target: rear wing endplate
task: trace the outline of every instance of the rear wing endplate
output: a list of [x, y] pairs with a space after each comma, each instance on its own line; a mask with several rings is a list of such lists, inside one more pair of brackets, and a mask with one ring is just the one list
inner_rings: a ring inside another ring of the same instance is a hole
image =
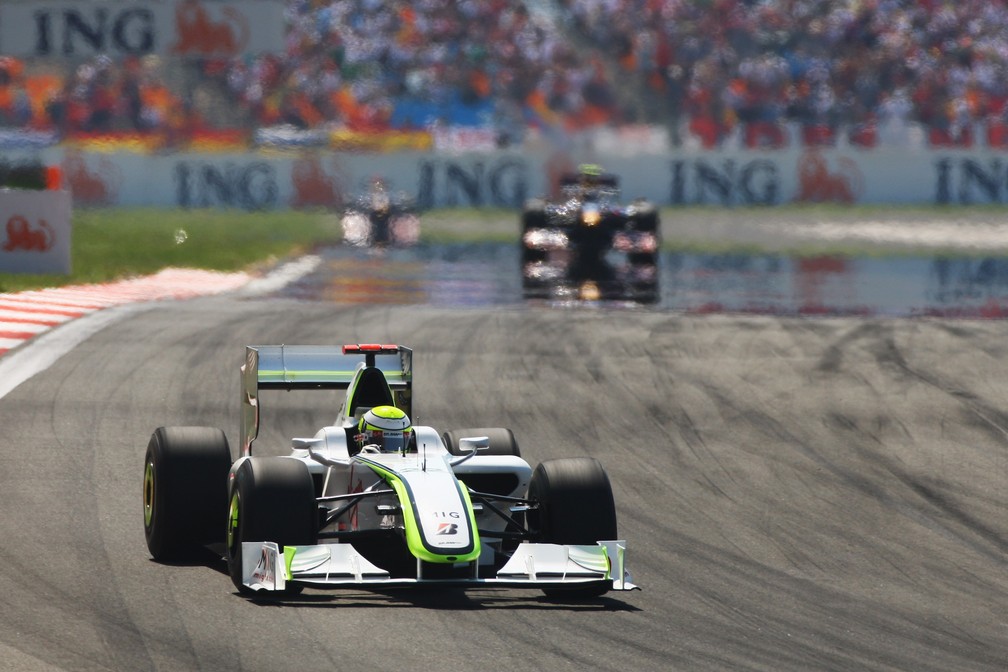
[[277, 345], [246, 346], [245, 363], [241, 367], [242, 420], [241, 425], [241, 455], [250, 455], [252, 443], [258, 435], [259, 419], [259, 391], [266, 389], [318, 389], [345, 390], [349, 388], [358, 370], [369, 365], [381, 370], [396, 400], [396, 405], [411, 415], [412, 349], [396, 345], [364, 345], [347, 346]]

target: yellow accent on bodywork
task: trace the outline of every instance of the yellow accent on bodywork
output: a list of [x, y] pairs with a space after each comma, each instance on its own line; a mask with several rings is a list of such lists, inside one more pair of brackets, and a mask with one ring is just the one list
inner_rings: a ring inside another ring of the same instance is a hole
[[296, 547], [292, 546], [285, 546], [284, 549], [285, 571], [285, 579], [288, 581], [292, 580], [292, 563], [296, 554]]
[[461, 487], [469, 519], [473, 549], [467, 553], [451, 553], [452, 560], [447, 560], [448, 556], [429, 551], [423, 542], [419, 523], [416, 519], [414, 508], [405, 484], [399, 475], [378, 463], [367, 460], [362, 460], [391, 486], [396, 493], [401, 505], [407, 545], [414, 557], [427, 562], [442, 564], [471, 562], [479, 557], [481, 550], [481, 542], [476, 528], [475, 517], [467, 489]]
[[464, 499], [469, 520], [470, 527], [473, 538], [473, 553], [469, 560], [475, 560], [481, 553], [481, 541], [477, 529], [474, 510], [472, 505], [467, 487], [463, 484], [459, 484], [458, 486], [462, 493]]

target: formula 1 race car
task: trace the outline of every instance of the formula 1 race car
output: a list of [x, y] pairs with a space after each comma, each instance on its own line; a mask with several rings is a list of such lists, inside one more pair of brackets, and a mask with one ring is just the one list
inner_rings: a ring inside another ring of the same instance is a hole
[[420, 230], [420, 218], [414, 203], [406, 195], [391, 192], [383, 180], [375, 179], [371, 184], [367, 192], [361, 195], [345, 208], [341, 221], [344, 244], [356, 247], [410, 246], [418, 243]]
[[593, 299], [620, 299], [651, 304], [659, 299], [658, 257], [661, 243], [658, 212], [650, 202], [640, 198], [625, 206], [619, 203], [619, 181], [615, 175], [602, 173], [598, 166], [581, 166], [579, 173], [566, 175], [561, 179], [562, 201], [553, 203], [536, 198], [526, 203], [521, 217], [522, 275], [524, 295], [528, 298], [548, 298], [568, 296]]
[[[584, 457], [547, 460], [533, 469], [522, 457], [513, 433], [505, 428], [456, 429], [439, 434], [431, 427], [409, 425], [412, 403], [412, 350], [398, 345], [363, 344], [342, 347], [274, 345], [247, 347], [241, 374], [241, 444], [238, 459], [232, 463], [228, 440], [220, 429], [209, 427], [160, 427], [151, 435], [145, 458], [143, 494], [145, 536], [150, 554], [158, 562], [182, 558], [206, 546], [225, 555], [232, 581], [241, 594], [290, 595], [308, 588], [379, 588], [436, 584], [466, 587], [505, 586], [542, 589], [547, 595], [583, 597], [636, 588], [625, 566], [625, 542], [617, 538], [616, 512], [609, 478], [597, 459]], [[289, 456], [252, 456], [252, 445], [259, 432], [261, 390], [324, 389], [346, 390], [336, 420], [309, 438], [292, 438]]]

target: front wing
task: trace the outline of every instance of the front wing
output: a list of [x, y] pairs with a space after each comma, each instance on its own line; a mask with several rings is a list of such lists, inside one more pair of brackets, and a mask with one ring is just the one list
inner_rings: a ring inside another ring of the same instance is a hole
[[374, 588], [437, 584], [447, 584], [465, 587], [570, 588], [583, 587], [594, 584], [611, 584], [611, 590], [638, 590], [625, 566], [625, 541], [600, 541], [596, 546], [522, 543], [494, 578], [478, 578], [475, 574], [470, 578], [426, 579], [419, 575], [415, 578], [394, 578], [359, 554], [351, 544], [324, 544], [309, 546], [287, 546], [282, 552], [275, 542], [242, 542], [242, 568], [243, 584], [252, 590], [283, 591], [290, 584], [318, 588], [336, 588], [347, 587]]

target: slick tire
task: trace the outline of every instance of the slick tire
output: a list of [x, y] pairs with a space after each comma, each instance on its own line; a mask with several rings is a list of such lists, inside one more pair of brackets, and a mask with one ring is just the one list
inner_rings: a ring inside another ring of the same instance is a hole
[[[236, 588], [243, 595], [256, 594], [242, 584], [242, 542], [275, 541], [282, 549], [288, 545], [312, 545], [316, 543], [319, 517], [312, 478], [305, 464], [297, 459], [281, 457], [252, 457], [240, 462], [229, 487], [225, 541], [229, 573]], [[287, 595], [300, 593], [298, 588], [292, 587], [285, 591]]]
[[638, 252], [636, 253], [631, 253], [627, 255], [627, 262], [633, 266], [638, 267], [656, 267], [659, 261], [657, 252]]
[[183, 560], [196, 554], [203, 546], [223, 540], [219, 523], [220, 518], [226, 510], [228, 473], [231, 465], [231, 454], [227, 438], [221, 429], [209, 427], [160, 427], [152, 434], [146, 451], [143, 484], [144, 526], [147, 545], [151, 556], [158, 561]]
[[536, 226], [540, 226], [544, 225], [545, 217], [546, 202], [541, 199], [529, 199], [524, 204], [522, 217], [524, 222], [532, 223]]
[[659, 217], [657, 209], [649, 201], [636, 202], [636, 212], [634, 217], [636, 231], [649, 231], [657, 233], [659, 229]]
[[489, 437], [489, 449], [478, 453], [480, 455], [511, 455], [520, 457], [520, 450], [512, 430], [505, 428], [466, 428], [446, 431], [442, 437], [447, 449], [452, 455], [459, 456], [466, 454], [461, 448], [460, 443], [462, 438], [485, 436]]
[[[583, 545], [592, 545], [601, 540], [617, 540], [617, 520], [610, 481], [602, 465], [595, 458], [564, 458], [541, 462], [534, 470], [530, 482], [528, 499], [538, 505], [538, 509], [527, 512], [528, 526], [534, 541], [545, 543]], [[543, 590], [548, 597], [596, 597], [608, 591], [609, 586], [593, 586], [585, 588]]]
[[521, 217], [522, 261], [523, 266], [545, 260], [547, 256], [546, 251], [528, 248], [524, 242], [525, 234], [531, 229], [541, 229], [546, 227], [547, 218], [545, 209], [546, 203], [539, 199], [533, 199], [526, 202]]

